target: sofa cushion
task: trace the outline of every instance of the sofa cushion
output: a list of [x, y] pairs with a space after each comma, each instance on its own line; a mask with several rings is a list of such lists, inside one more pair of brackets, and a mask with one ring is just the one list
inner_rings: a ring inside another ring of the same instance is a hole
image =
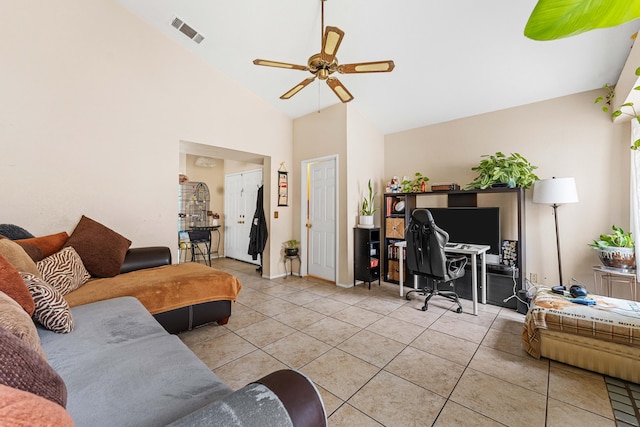
[[40, 248], [44, 257], [49, 256], [61, 250], [70, 236], [65, 231], [58, 233], [45, 236], [16, 240], [19, 245], [31, 245]]
[[80, 256], [85, 266], [91, 275], [95, 277], [112, 277], [118, 275], [128, 248], [131, 244], [131, 241], [96, 221], [83, 215], [80, 221], [65, 244], [65, 246], [73, 246]]
[[12, 224], [0, 224], [0, 234], [12, 240], [31, 238], [35, 236], [23, 228], [19, 226]]
[[232, 390], [205, 365], [178, 337], [169, 335], [136, 298], [122, 297], [71, 308], [77, 324], [74, 332], [64, 336], [38, 328], [43, 347], [46, 351], [51, 365], [65, 381], [68, 390], [67, 409], [78, 426], [155, 426], [164, 425], [193, 411], [220, 397], [230, 394]]
[[23, 341], [5, 329], [0, 328], [0, 384], [30, 392], [50, 400], [64, 407], [67, 399], [67, 389], [62, 379], [43, 358]]
[[55, 332], [62, 333], [68, 333], [72, 331], [74, 327], [74, 320], [68, 304], [61, 293], [42, 279], [28, 273], [20, 273], [21, 279], [23, 280], [32, 296], [35, 304], [35, 310], [33, 316], [37, 322], [46, 328]]
[[80, 257], [73, 247], [65, 247], [64, 249], [38, 262], [36, 265], [41, 274], [41, 278], [60, 292], [63, 296], [77, 289], [88, 281], [91, 277], [84, 265]]
[[35, 307], [33, 299], [19, 273], [15, 268], [5, 257], [0, 254], [0, 290], [16, 301], [26, 312], [29, 316], [33, 315], [34, 309]]
[[0, 291], [0, 327], [9, 331], [14, 335], [26, 342], [28, 346], [34, 350], [44, 358], [45, 354], [41, 347], [40, 340], [33, 321], [18, 303], [4, 293]]
[[31, 258], [20, 245], [7, 238], [0, 238], [0, 253], [20, 272], [28, 272], [37, 276], [41, 277], [35, 262]]
[[75, 425], [69, 413], [60, 405], [49, 400], [32, 393], [3, 385], [0, 385], [0, 418], [6, 425], [15, 426], [43, 426], [72, 427]]

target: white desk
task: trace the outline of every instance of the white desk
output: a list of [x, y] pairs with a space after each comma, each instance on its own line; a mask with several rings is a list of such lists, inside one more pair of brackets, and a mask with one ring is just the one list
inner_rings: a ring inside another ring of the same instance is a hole
[[[486, 253], [490, 246], [486, 245], [465, 244], [461, 243], [454, 246], [445, 248], [445, 252], [460, 254], [471, 255], [472, 289], [473, 314], [478, 316], [477, 273], [477, 257], [480, 256], [481, 260], [481, 300], [482, 304], [486, 304]], [[401, 252], [399, 255], [399, 280], [400, 296], [403, 297], [403, 291], [404, 269], [403, 260], [404, 256]], [[398, 241], [394, 245], [404, 251], [406, 247], [406, 241]], [[417, 289], [417, 277], [414, 275], [414, 289]]]

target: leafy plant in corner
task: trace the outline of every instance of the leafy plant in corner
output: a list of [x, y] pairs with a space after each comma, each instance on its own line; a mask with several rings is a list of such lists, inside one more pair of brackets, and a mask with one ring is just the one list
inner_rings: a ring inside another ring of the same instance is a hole
[[375, 194], [372, 187], [371, 180], [368, 180], [368, 194], [364, 197], [361, 208], [360, 213], [363, 216], [372, 216], [378, 209], [374, 205], [375, 198]]
[[[636, 110], [633, 102], [628, 102], [621, 105], [611, 113], [611, 118], [614, 119], [620, 116], [625, 115], [632, 117], [633, 120], [637, 120], [640, 124], [640, 115]], [[604, 88], [607, 89], [607, 96], [600, 96], [595, 99], [595, 103], [605, 102], [601, 110], [608, 113], [613, 101], [615, 94], [615, 86], [612, 86], [605, 84]], [[636, 139], [630, 148], [637, 151], [640, 147], [640, 139]], [[640, 66], [635, 71], [635, 76], [640, 76]], [[632, 90], [640, 90], [640, 86], [636, 86]]]
[[406, 179], [401, 182], [402, 188], [402, 192], [406, 193], [415, 192], [419, 192], [423, 191], [422, 187], [422, 183], [425, 183], [429, 181], [428, 177], [423, 175], [419, 172], [416, 172], [412, 180]]
[[614, 225], [612, 227], [613, 233], [607, 234], [601, 234], [598, 240], [594, 240], [593, 243], [589, 244], [592, 248], [598, 249], [606, 247], [611, 247], [634, 248], [635, 244], [631, 236], [632, 232], [624, 232], [622, 228]]
[[284, 242], [285, 250], [285, 254], [288, 256], [294, 256], [298, 255], [299, 247], [298, 249], [299, 241], [295, 240], [296, 239], [292, 239]]
[[480, 174], [471, 183], [467, 185], [466, 189], [485, 189], [494, 186], [502, 186], [528, 188], [539, 178], [533, 171], [538, 167], [533, 165], [519, 153], [512, 153], [509, 157], [501, 152], [497, 152], [493, 155], [482, 155], [483, 159], [477, 167], [470, 168]]

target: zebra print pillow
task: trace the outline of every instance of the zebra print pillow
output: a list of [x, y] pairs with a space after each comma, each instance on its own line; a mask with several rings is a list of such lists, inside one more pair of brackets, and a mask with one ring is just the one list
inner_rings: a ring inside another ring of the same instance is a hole
[[64, 296], [76, 289], [87, 282], [91, 276], [84, 266], [80, 257], [73, 247], [67, 247], [36, 263], [37, 268], [42, 276], [42, 279], [59, 291]]
[[45, 281], [29, 273], [21, 272], [20, 274], [28, 288], [33, 298], [35, 305], [35, 310], [33, 316], [36, 321], [48, 329], [58, 333], [68, 333], [72, 331], [74, 327], [73, 317], [68, 304], [61, 293]]

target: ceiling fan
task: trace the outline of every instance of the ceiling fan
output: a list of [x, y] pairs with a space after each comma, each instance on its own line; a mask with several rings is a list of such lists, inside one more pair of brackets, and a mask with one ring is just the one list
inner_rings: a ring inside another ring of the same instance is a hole
[[313, 55], [307, 60], [307, 66], [261, 59], [256, 59], [252, 62], [256, 65], [298, 70], [311, 72], [313, 76], [304, 80], [282, 95], [279, 99], [289, 99], [316, 79], [325, 80], [327, 84], [343, 103], [351, 101], [354, 97], [337, 78], [330, 76], [336, 71], [342, 74], [353, 74], [379, 72], [391, 72], [395, 66], [392, 60], [346, 64], [339, 65], [336, 54], [345, 33], [337, 27], [328, 26], [324, 28], [324, 4], [325, 0], [321, 0], [322, 8], [321, 37], [321, 52]]

